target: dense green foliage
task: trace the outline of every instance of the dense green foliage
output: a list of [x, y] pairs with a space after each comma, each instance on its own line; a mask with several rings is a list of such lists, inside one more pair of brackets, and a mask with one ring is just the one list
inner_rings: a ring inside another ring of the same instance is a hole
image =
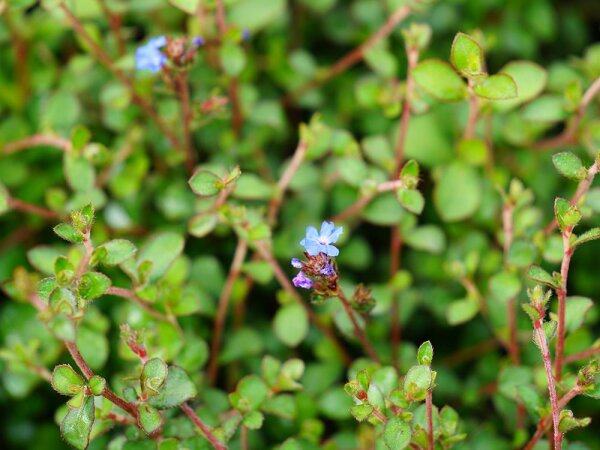
[[600, 188], [593, 180], [600, 168], [600, 45], [595, 43], [600, 10], [596, 2], [554, 2], [543, 0], [0, 0], [0, 374], [1, 449], [81, 448], [122, 450], [221, 449], [539, 449], [600, 450], [598, 368]]

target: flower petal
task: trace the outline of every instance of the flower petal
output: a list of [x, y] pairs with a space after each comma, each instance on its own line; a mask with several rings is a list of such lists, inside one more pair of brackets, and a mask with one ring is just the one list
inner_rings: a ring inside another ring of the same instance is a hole
[[305, 248], [308, 254], [312, 256], [315, 256], [322, 251], [321, 247], [323, 247], [317, 241], [311, 240], [307, 240], [304, 245]]
[[165, 36], [163, 35], [161, 36], [154, 37], [149, 39], [146, 45], [147, 47], [151, 48], [158, 49], [166, 45], [167, 44], [167, 40]]
[[291, 262], [292, 267], [299, 269], [303, 268], [301, 267], [303, 266], [301, 261], [297, 258], [293, 258], [292, 257]]
[[325, 253], [329, 256], [330, 256], [334, 257], [339, 255], [339, 249], [332, 245], [327, 245], [325, 250], [324, 253]]
[[329, 240], [329, 237], [335, 226], [333, 222], [331, 222], [323, 221], [321, 226], [320, 233], [320, 237], [325, 240]]
[[306, 238], [312, 240], [316, 240], [319, 238], [319, 234], [317, 230], [314, 226], [308, 226], [306, 229]]
[[334, 243], [337, 242], [337, 241], [343, 232], [343, 227], [339, 226], [341, 227], [335, 227], [331, 233], [329, 237], [329, 241], [330, 243]]

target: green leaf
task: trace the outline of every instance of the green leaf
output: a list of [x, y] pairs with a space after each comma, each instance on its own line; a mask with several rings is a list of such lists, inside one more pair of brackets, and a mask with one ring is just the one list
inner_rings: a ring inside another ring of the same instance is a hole
[[537, 282], [548, 286], [556, 290], [558, 287], [555, 281], [552, 276], [538, 265], [532, 265], [529, 269], [527, 274], [528, 278], [532, 279], [532, 280]]
[[[8, 191], [5, 186], [1, 183], [0, 184], [0, 214], [2, 214], [10, 210], [9, 199], [10, 201], [10, 196]], [[0, 155], [1, 153], [1, 147], [0, 149]]]
[[70, 316], [74, 314], [77, 309], [77, 302], [75, 296], [72, 291], [66, 288], [57, 288], [50, 294], [49, 301], [49, 305], [53, 311], [59, 314], [63, 314], [66, 316]]
[[427, 342], [422, 343], [417, 352], [417, 363], [421, 365], [425, 365], [430, 366], [432, 361], [434, 352], [432, 345], [430, 341], [425, 341]]
[[481, 186], [480, 177], [477, 170], [461, 162], [454, 162], [443, 169], [440, 177], [435, 186], [433, 195], [435, 205], [442, 219], [446, 222], [454, 222], [466, 219], [473, 215], [479, 206], [481, 199]]
[[561, 152], [553, 155], [552, 160], [555, 167], [560, 174], [570, 179], [577, 181], [581, 181], [587, 177], [587, 170], [584, 166], [579, 157], [570, 152]]
[[359, 404], [361, 405], [356, 405], [351, 408], [350, 412], [357, 421], [361, 422], [369, 418], [374, 409], [372, 405], [366, 404]]
[[52, 379], [51, 383], [54, 390], [63, 395], [72, 396], [80, 392], [85, 385], [83, 378], [75, 372], [73, 368], [70, 365], [64, 364], [55, 367], [52, 374]]
[[546, 85], [547, 77], [545, 69], [535, 63], [527, 61], [513, 61], [508, 64], [498, 72], [511, 75], [517, 86], [517, 97], [513, 99], [493, 104], [495, 109], [505, 111], [527, 102], [538, 96], [544, 89]]
[[425, 202], [424, 198], [422, 194], [419, 190], [415, 189], [399, 189], [397, 192], [397, 197], [401, 205], [408, 211], [415, 214], [419, 215], [423, 210]]
[[393, 450], [401, 450], [407, 448], [411, 440], [411, 429], [409, 424], [397, 417], [392, 417], [387, 422], [383, 434], [384, 442], [388, 449]]
[[294, 396], [287, 394], [281, 394], [267, 399], [263, 404], [261, 408], [263, 412], [288, 420], [293, 420], [297, 414], [297, 408]]
[[100, 396], [104, 390], [106, 386], [106, 381], [103, 377], [96, 375], [94, 375], [94, 376], [90, 378], [89, 383], [90, 388], [93, 394], [97, 396]]
[[241, 29], [247, 29], [254, 32], [274, 22], [279, 18], [284, 16], [287, 9], [287, 4], [286, 0], [270, 0], [268, 3], [263, 0], [242, 0], [233, 3], [229, 12], [229, 20]]
[[208, 235], [214, 230], [218, 223], [218, 214], [211, 212], [205, 212], [192, 217], [189, 222], [188, 226], [188, 230], [191, 235], [200, 238]]
[[486, 142], [481, 139], [473, 138], [471, 139], [464, 139], [459, 142], [457, 146], [457, 153], [460, 158], [467, 163], [474, 166], [482, 166], [487, 162], [489, 153]]
[[84, 400], [82, 405], [78, 408], [71, 408], [62, 421], [60, 427], [61, 435], [66, 442], [76, 448], [82, 450], [86, 449], [89, 444], [91, 430], [95, 419], [94, 400], [94, 396], [87, 396]]
[[451, 407], [447, 405], [441, 409], [439, 416], [440, 421], [440, 425], [442, 429], [444, 434], [449, 435], [454, 435], [457, 431], [459, 420], [459, 416], [456, 410]]
[[170, 3], [175, 7], [191, 15], [193, 15], [197, 13], [200, 6], [203, 0], [169, 0]]
[[588, 417], [579, 419], [574, 417], [572, 410], [563, 410], [560, 412], [559, 427], [559, 431], [562, 433], [567, 432], [573, 429], [588, 426], [591, 422], [591, 418]]
[[565, 329], [570, 333], [575, 332], [584, 322], [588, 313], [593, 306], [594, 302], [590, 299], [586, 297], [577, 296], [567, 297], [565, 308]]
[[362, 159], [348, 156], [337, 160], [337, 168], [341, 177], [345, 182], [354, 187], [359, 187], [368, 175], [368, 167]]
[[71, 130], [71, 145], [73, 150], [77, 151], [83, 149], [88, 143], [90, 141], [91, 135], [90, 131], [84, 126], [77, 126]]
[[143, 392], [145, 392], [150, 395], [155, 395], [160, 393], [160, 389], [163, 385], [168, 375], [168, 368], [166, 363], [161, 358], [152, 358], [145, 362], [140, 378], [140, 384]]
[[576, 237], [572, 243], [572, 247], [575, 247], [586, 242], [593, 240], [600, 239], [600, 228], [593, 228]]
[[38, 246], [31, 249], [27, 252], [27, 257], [30, 264], [37, 270], [44, 274], [49, 275], [54, 273], [54, 263], [57, 257], [61, 256], [61, 252], [55, 248], [47, 246]]
[[223, 189], [224, 185], [223, 181], [215, 173], [205, 170], [197, 170], [192, 176], [188, 182], [193, 192], [198, 195], [207, 197], [216, 195]]
[[83, 242], [84, 236], [81, 232], [71, 225], [64, 223], [60, 223], [54, 227], [54, 231], [58, 236], [67, 241], [73, 243], [78, 243]]
[[173, 262], [181, 253], [184, 247], [184, 239], [180, 234], [173, 232], [162, 232], [151, 238], [142, 248], [137, 258], [139, 262], [147, 260], [152, 262], [152, 267], [149, 275], [151, 280], [155, 281], [164, 275]]
[[490, 291], [497, 300], [505, 302], [512, 298], [516, 297], [520, 291], [522, 286], [519, 277], [512, 273], [506, 271], [502, 271], [492, 277], [489, 283]]
[[264, 416], [261, 412], [257, 411], [251, 411], [246, 415], [245, 415], [242, 422], [244, 426], [245, 426], [249, 429], [253, 430], [257, 430], [261, 428], [264, 421]]
[[151, 435], [158, 430], [159, 430], [163, 423], [162, 415], [158, 410], [147, 404], [143, 403], [138, 406], [139, 416], [139, 422], [142, 428], [146, 434]]
[[237, 187], [233, 193], [233, 197], [248, 200], [266, 200], [272, 198], [274, 191], [274, 187], [255, 174], [249, 173], [245, 173], [240, 176], [237, 182]]
[[466, 322], [472, 319], [479, 312], [479, 304], [477, 300], [470, 298], [466, 298], [454, 301], [447, 306], [446, 311], [446, 316], [447, 320], [450, 325], [458, 325]]
[[507, 100], [517, 98], [517, 85], [510, 75], [506, 74], [496, 74], [477, 81], [473, 87], [474, 92], [477, 96], [491, 100]]
[[99, 262], [104, 265], [111, 266], [118, 265], [132, 257], [137, 251], [137, 249], [133, 243], [124, 239], [116, 239], [107, 242], [99, 246], [96, 250], [100, 249], [104, 249], [105, 251]]
[[427, 92], [440, 100], [448, 101], [463, 100], [467, 95], [467, 89], [464, 81], [448, 63], [438, 60], [427, 60], [418, 64], [412, 71], [412, 75], [416, 83]]
[[296, 303], [291, 303], [282, 306], [277, 312], [273, 321], [273, 329], [276, 336], [281, 342], [290, 347], [295, 347], [301, 343], [305, 338], [309, 329], [309, 324], [306, 312], [300, 304]]
[[484, 56], [483, 51], [479, 44], [471, 37], [463, 33], [457, 33], [453, 42], [451, 50], [451, 61], [454, 67], [462, 74], [467, 77], [477, 77], [485, 75], [484, 66]]
[[416, 365], [411, 367], [407, 373], [404, 380], [404, 391], [407, 399], [414, 401], [421, 401], [425, 399], [427, 392], [427, 390], [431, 388], [433, 383], [433, 375], [429, 365]]
[[409, 230], [404, 237], [404, 239], [407, 245], [415, 249], [425, 251], [434, 254], [440, 254], [446, 247], [446, 238], [441, 228], [436, 225], [424, 225], [419, 227]]
[[555, 216], [559, 227], [561, 231], [565, 231], [567, 228], [574, 227], [578, 223], [581, 218], [581, 214], [576, 206], [572, 206], [567, 200], [560, 198], [556, 198], [554, 208]]
[[562, 97], [553, 95], [545, 95], [536, 99], [524, 107], [522, 115], [523, 119], [530, 122], [549, 123], [553, 123], [561, 121], [565, 119], [567, 115], [563, 107], [563, 101]]
[[102, 296], [111, 285], [111, 280], [104, 274], [97, 272], [87, 272], [82, 276], [78, 286], [78, 292], [81, 297], [86, 300], [91, 300]]
[[522, 303], [521, 306], [524, 311], [530, 318], [532, 322], [533, 322], [537, 321], [541, 319], [541, 315], [539, 311], [533, 306], [530, 304], [526, 303]]
[[160, 409], [165, 409], [175, 407], [197, 395], [197, 391], [196, 387], [184, 370], [177, 366], [169, 366], [167, 378], [158, 395], [149, 399], [149, 404], [154, 407]]
[[533, 386], [526, 384], [520, 384], [516, 386], [517, 395], [523, 404], [526, 408], [528, 412], [532, 417], [536, 421], [542, 418], [542, 413], [545, 403], [541, 396]]
[[222, 68], [225, 73], [230, 76], [233, 77], [239, 76], [246, 64], [246, 56], [244, 50], [237, 43], [225, 41], [219, 48], [219, 54]]
[[367, 221], [376, 225], [387, 226], [397, 225], [406, 214], [406, 213], [392, 193], [387, 193], [380, 195], [370, 202], [362, 211], [361, 216]]
[[89, 192], [95, 187], [95, 170], [91, 163], [85, 157], [65, 152], [64, 163], [64, 172], [67, 182], [71, 188], [75, 191]]
[[267, 397], [268, 391], [268, 387], [262, 379], [255, 375], [250, 375], [241, 379], [238, 384], [235, 392], [232, 393], [228, 396], [233, 407], [244, 413], [254, 410], [258, 410]]

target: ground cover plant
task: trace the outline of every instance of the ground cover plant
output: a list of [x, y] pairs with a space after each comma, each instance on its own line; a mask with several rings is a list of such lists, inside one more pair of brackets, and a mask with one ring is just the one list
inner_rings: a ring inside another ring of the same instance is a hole
[[1, 447], [13, 449], [418, 449], [547, 449], [600, 450], [598, 305], [600, 250], [600, 110], [600, 11], [594, 2], [491, 0], [0, 0], [0, 383]]

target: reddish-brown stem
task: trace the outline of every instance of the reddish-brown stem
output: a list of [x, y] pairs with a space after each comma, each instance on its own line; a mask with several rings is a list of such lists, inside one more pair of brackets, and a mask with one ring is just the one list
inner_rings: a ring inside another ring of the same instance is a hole
[[[79, 351], [75, 342], [64, 341], [64, 343], [71, 356], [81, 371], [88, 380], [95, 375]], [[138, 417], [138, 411], [135, 405], [121, 398], [107, 387], [106, 386], [101, 395], [137, 419]]]
[[70, 9], [66, 6], [64, 2], [60, 2], [59, 6], [65, 14], [70, 23], [75, 31], [89, 47], [92, 53], [119, 81], [125, 85], [130, 92], [132, 101], [138, 105], [142, 110], [158, 127], [169, 140], [172, 146], [177, 149], [181, 149], [180, 143], [177, 136], [166, 124], [148, 101], [137, 93], [132, 82], [113, 62], [110, 56], [96, 42], [85, 29], [83, 25]]
[[8, 201], [8, 206], [11, 208], [19, 211], [36, 215], [48, 220], [55, 220], [60, 218], [60, 215], [54, 211], [44, 208], [9, 196]]
[[288, 187], [291, 181], [303, 162], [307, 149], [307, 143], [301, 140], [296, 149], [290, 163], [285, 170], [277, 184], [277, 191], [276, 196], [273, 197], [270, 202], [267, 216], [268, 218], [268, 223], [272, 226], [276, 221], [277, 216], [282, 203], [283, 198]]
[[[538, 422], [538, 426], [534, 434], [528, 442], [523, 448], [523, 450], [532, 450], [539, 440], [544, 434], [548, 428], [551, 422], [551, 415], [549, 415], [544, 417]], [[557, 406], [560, 411], [567, 406], [567, 405], [573, 398], [581, 393], [581, 389], [579, 385], [577, 385], [567, 392], [563, 397], [559, 399]]]
[[590, 103], [600, 91], [600, 76], [589, 87], [584, 94], [576, 112], [572, 120], [562, 133], [557, 136], [540, 141], [534, 147], [539, 150], [548, 150], [577, 143], [577, 133], [579, 125]]
[[238, 277], [240, 270], [246, 256], [247, 248], [247, 244], [245, 240], [239, 239], [234, 254], [230, 269], [219, 299], [218, 307], [214, 322], [213, 329], [209, 362], [207, 372], [207, 380], [210, 386], [215, 384], [218, 371], [218, 361], [222, 338], [229, 302], [235, 281]]
[[71, 142], [68, 140], [59, 136], [48, 135], [44, 134], [36, 134], [31, 136], [5, 144], [0, 150], [0, 155], [6, 155], [18, 152], [32, 147], [43, 146], [55, 147], [66, 152], [71, 150]]
[[3, 16], [5, 21], [10, 32], [11, 43], [14, 51], [14, 56], [15, 60], [14, 64], [15, 70], [15, 79], [18, 83], [21, 96], [21, 105], [25, 104], [29, 95], [30, 89], [30, 72], [28, 68], [28, 48], [27, 43], [17, 28], [13, 23], [10, 9], [3, 14]]
[[88, 268], [92, 254], [94, 249], [90, 239], [90, 231], [88, 230], [86, 231], [84, 239], [82, 243], [84, 248], [84, 253], [81, 260], [76, 273], [75, 278], [75, 283], [78, 283], [81, 278]]
[[240, 441], [241, 450], [249, 450], [248, 441], [248, 428], [244, 426], [241, 426], [240, 433]]
[[552, 363], [547, 342], [545, 333], [542, 327], [542, 319], [534, 321], [534, 329], [541, 352], [548, 382], [548, 388], [552, 412], [552, 416], [554, 436], [554, 445], [556, 450], [562, 450], [562, 434], [559, 430], [559, 418], [560, 410], [557, 401], [556, 387], [552, 372]]
[[387, 422], [387, 419], [385, 415], [376, 407], [374, 407], [373, 410], [373, 415], [374, 415], [384, 424], [388, 423]]
[[[412, 113], [411, 104], [414, 88], [414, 80], [412, 74], [414, 67], [418, 64], [419, 52], [417, 47], [407, 47], [407, 53], [408, 65], [407, 70], [406, 93], [399, 128], [395, 152], [395, 168], [393, 174], [394, 181], [399, 176], [404, 158], [405, 146], [411, 114]], [[398, 366], [398, 351], [401, 339], [400, 303], [398, 293], [394, 290], [392, 293], [392, 298], [390, 314], [391, 316], [391, 348], [392, 362], [394, 366]], [[402, 246], [402, 238], [398, 226], [391, 227], [390, 242], [390, 259], [389, 274], [390, 278], [394, 277], [400, 267], [400, 257]]]
[[216, 0], [216, 15], [215, 17], [218, 29], [220, 34], [222, 35], [227, 32], [227, 26], [225, 10], [223, 0]]
[[133, 291], [124, 288], [112, 286], [106, 290], [105, 295], [112, 295], [128, 299], [140, 307], [150, 315], [158, 320], [170, 323], [176, 327], [180, 332], [181, 329], [175, 318], [165, 315], [158, 311], [152, 308], [152, 306], [143, 300], [138, 297]]
[[345, 312], [351, 322], [355, 336], [361, 344], [366, 354], [375, 362], [380, 363], [381, 361], [377, 353], [368, 338], [364, 330], [357, 321], [355, 314], [356, 314], [342, 289], [338, 286], [337, 295], [343, 306]]
[[600, 346], [590, 348], [583, 351], [568, 355], [563, 358], [563, 364], [569, 364], [581, 360], [589, 358], [600, 352]]
[[271, 267], [277, 280], [283, 289], [290, 294], [292, 298], [302, 306], [308, 316], [309, 320], [313, 323], [336, 348], [344, 364], [349, 365], [352, 361], [352, 359], [337, 337], [334, 332], [329, 326], [322, 322], [318, 316], [304, 301], [300, 295], [296, 290], [271, 252], [264, 242], [260, 241], [255, 244], [258, 252], [262, 259], [266, 261]]
[[[593, 165], [589, 167], [587, 177], [580, 182], [575, 193], [569, 202], [573, 206], [577, 206], [581, 198], [585, 196], [589, 190], [594, 179], [596, 175], [600, 170], [600, 162], [596, 160]], [[551, 222], [545, 227], [544, 232], [547, 236], [548, 235], [553, 232], [557, 225], [556, 218], [553, 218]]]
[[180, 98], [183, 128], [183, 132], [186, 161], [186, 167], [189, 173], [193, 173], [195, 166], [195, 154], [193, 146], [191, 127], [193, 116], [192, 110], [190, 104], [190, 95], [187, 80], [187, 72], [182, 71], [177, 74], [176, 83], [178, 93]]
[[190, 407], [187, 403], [183, 403], [179, 406], [182, 410], [190, 419], [201, 431], [205, 437], [213, 447], [214, 449], [219, 450], [227, 450], [227, 447], [218, 440], [217, 439], [212, 432], [212, 430], [205, 424], [202, 421], [197, 415], [192, 407]]
[[561, 381], [564, 349], [565, 331], [565, 315], [566, 309], [567, 287], [568, 276], [571, 258], [573, 253], [573, 249], [570, 245], [570, 239], [572, 232], [572, 227], [569, 227], [562, 232], [563, 246], [563, 256], [561, 266], [561, 284], [560, 288], [556, 290], [558, 301], [558, 319], [556, 353], [555, 370], [555, 376], [557, 381]]
[[475, 135], [475, 130], [479, 116], [479, 103], [478, 98], [475, 94], [473, 90], [474, 81], [470, 78], [468, 82], [469, 100], [469, 113], [468, 117], [467, 122], [463, 136], [464, 139], [472, 139]]
[[433, 419], [433, 410], [432, 393], [432, 389], [427, 389], [426, 404], [427, 425], [428, 429], [427, 431], [428, 441], [428, 450], [434, 450], [435, 446], [434, 440]]
[[122, 22], [121, 17], [110, 10], [107, 5], [105, 0], [100, 0], [100, 5], [102, 10], [105, 15], [115, 39], [117, 46], [118, 53], [121, 57], [125, 54], [126, 50], [125, 41], [122, 36], [121, 29]]
[[378, 184], [374, 192], [364, 194], [348, 207], [339, 213], [331, 217], [330, 221], [343, 221], [359, 213], [362, 209], [365, 206], [379, 193], [392, 191], [398, 189], [404, 185], [403, 180], [393, 180], [387, 181]]
[[362, 44], [348, 53], [327, 69], [323, 74], [299, 87], [285, 96], [282, 103], [289, 105], [292, 101], [300, 97], [307, 92], [323, 84], [346, 70], [362, 60], [366, 52], [372, 47], [392, 33], [397, 25], [408, 16], [411, 10], [409, 6], [403, 5], [393, 12], [382, 26]]

